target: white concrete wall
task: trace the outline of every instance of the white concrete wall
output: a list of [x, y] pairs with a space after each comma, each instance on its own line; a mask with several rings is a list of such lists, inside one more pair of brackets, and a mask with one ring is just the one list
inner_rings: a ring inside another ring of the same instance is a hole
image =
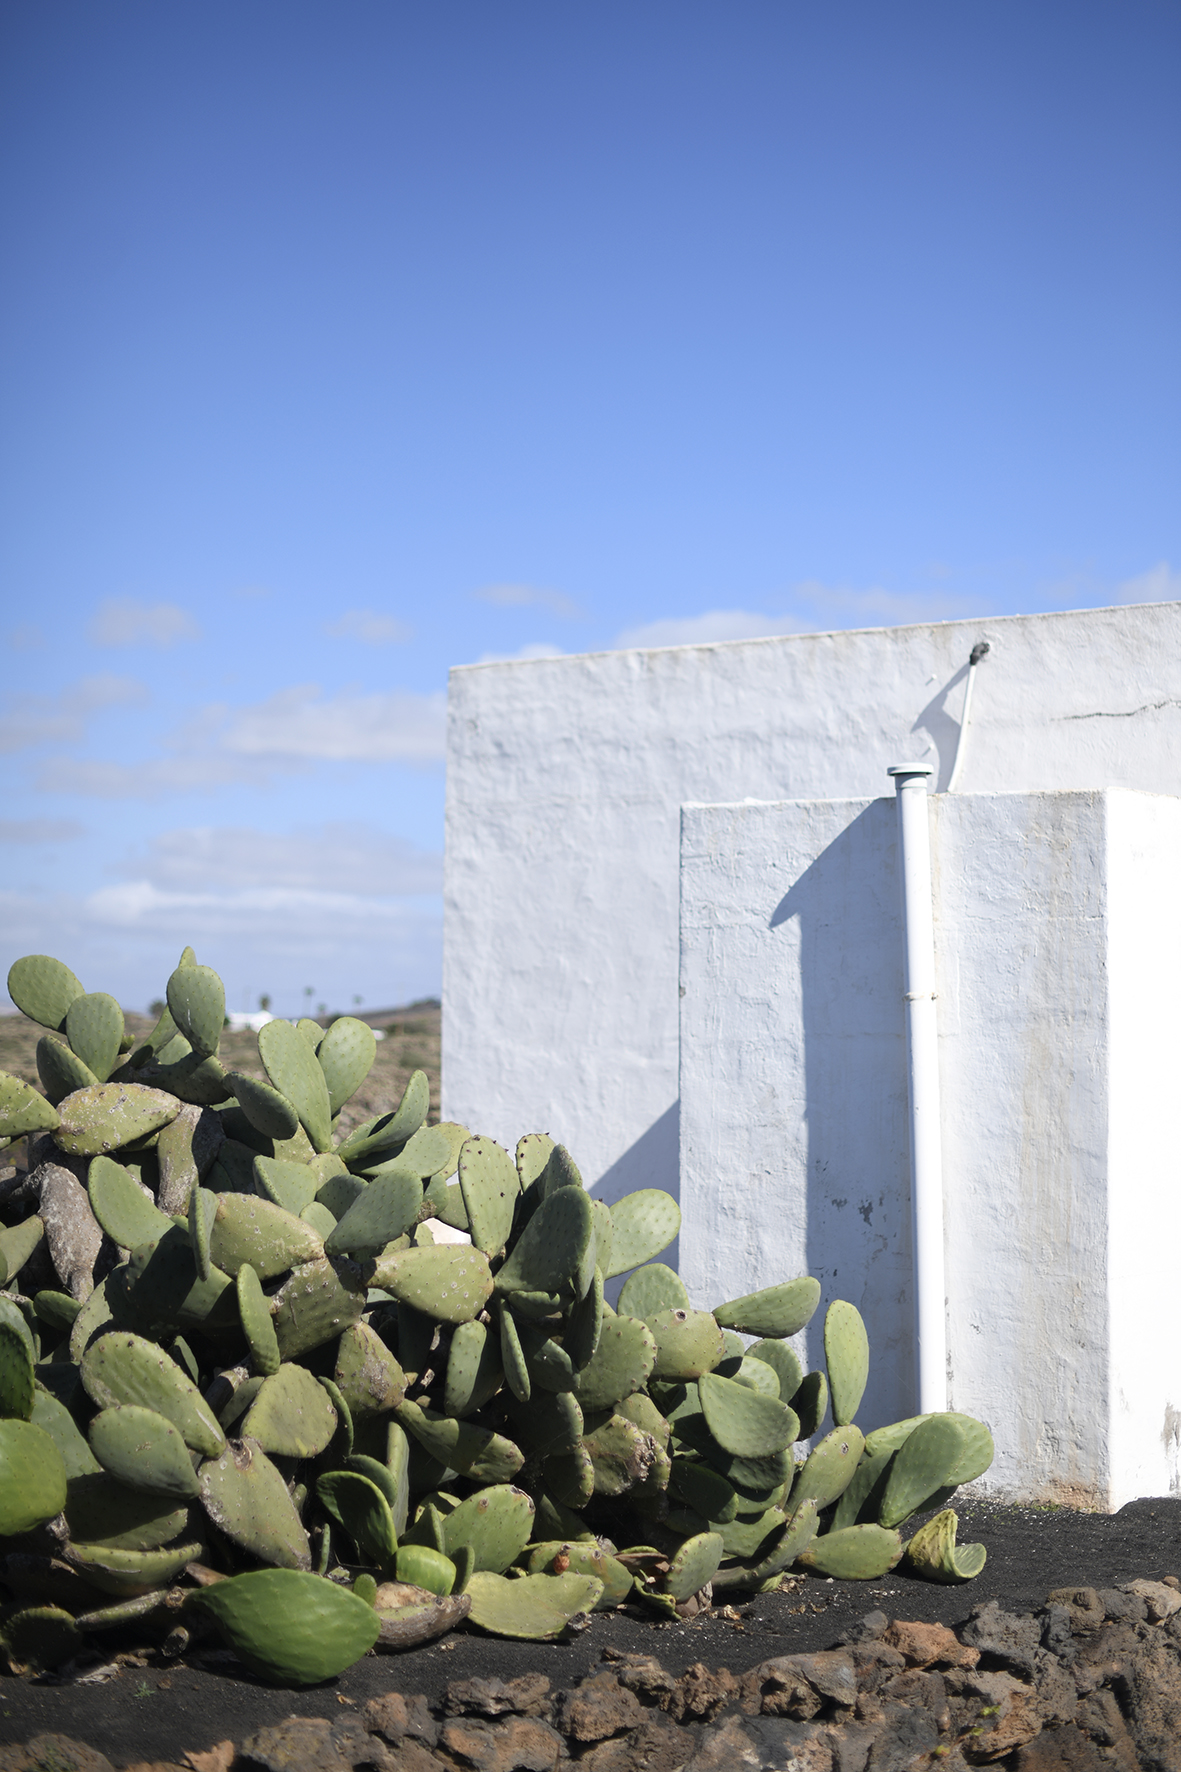
[[[1181, 1190], [1171, 1117], [1179, 1052], [1174, 1010], [1181, 988], [1181, 944], [1173, 905], [1181, 860], [1181, 802], [1140, 794], [1098, 792], [939, 796], [931, 800], [943, 1107], [951, 1403], [990, 1422], [999, 1452], [985, 1485], [1005, 1493], [1115, 1507], [1137, 1495], [1181, 1492], [1181, 1339], [1172, 1302], [1181, 1227]], [[895, 806], [892, 800], [686, 806], [682, 823], [681, 921], [682, 1271], [692, 1295], [706, 1305], [804, 1270], [821, 1279], [825, 1299], [849, 1297], [866, 1316], [874, 1356], [864, 1426], [912, 1413], [914, 1386], [906, 1084]], [[799, 1348], [813, 1366], [823, 1359], [820, 1314]]]
[[451, 673], [444, 982], [444, 1112], [507, 1140], [536, 1127], [563, 1138], [606, 1198], [642, 1184], [677, 1185], [677, 1039], [679, 808], [684, 801], [879, 796], [888, 765], [930, 751], [946, 786], [955, 746], [968, 651], [986, 637], [993, 651], [978, 673], [964, 791], [988, 792], [1117, 786], [1173, 793], [1181, 779], [1181, 606], [1177, 603], [467, 667]]
[[1115, 1493], [1123, 1496], [1181, 1494], [1181, 1137], [1178, 1130], [1178, 1098], [1181, 1093], [1181, 801], [1114, 793], [1108, 797], [1107, 853], [1109, 913], [1108, 944], [1110, 1022], [1108, 1266], [1113, 1383], [1109, 1400]]

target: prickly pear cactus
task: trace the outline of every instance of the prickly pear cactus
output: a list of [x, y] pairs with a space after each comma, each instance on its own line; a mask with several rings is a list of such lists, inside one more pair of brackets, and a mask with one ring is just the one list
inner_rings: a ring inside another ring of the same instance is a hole
[[[819, 1306], [820, 1285], [805, 1275], [703, 1310], [660, 1257], [680, 1231], [677, 1202], [653, 1188], [607, 1205], [590, 1197], [570, 1153], [544, 1133], [525, 1134], [513, 1153], [457, 1124], [428, 1125], [429, 1085], [416, 1071], [400, 1102], [341, 1137], [337, 1118], [374, 1061], [373, 1033], [357, 1019], [267, 1023], [258, 1042], [269, 1083], [224, 1068], [218, 1053], [225, 999], [219, 976], [185, 949], [156, 1029], [136, 1046], [117, 1003], [44, 955], [17, 961], [8, 979], [11, 998], [46, 1029], [36, 1056], [44, 1093], [0, 1074], [0, 1138], [63, 1165], [94, 1227], [88, 1268], [59, 1232], [51, 1200], [0, 1218], [0, 1551], [42, 1557], [47, 1588], [0, 1616], [0, 1644], [13, 1668], [50, 1668], [117, 1623], [211, 1623], [260, 1677], [290, 1685], [326, 1679], [365, 1652], [422, 1640], [427, 1600], [432, 1635], [461, 1622], [528, 1642], [580, 1629], [592, 1611], [638, 1601], [658, 1616], [692, 1617], [716, 1597], [773, 1588], [791, 1567], [839, 1578], [876, 1578], [893, 1568], [939, 1583], [970, 1580], [984, 1564], [983, 1546], [958, 1546], [949, 1496], [987, 1470], [994, 1448], [986, 1426], [954, 1412], [893, 1423], [864, 1437], [854, 1421], [870, 1379], [870, 1344], [856, 1307], [833, 1299], [825, 1315], [825, 1369], [806, 1373], [791, 1342]], [[628, 1274], [613, 1310], [604, 1282]], [[464, 1239], [435, 1242], [438, 1220]], [[928, 1515], [906, 1545], [899, 1527]]]

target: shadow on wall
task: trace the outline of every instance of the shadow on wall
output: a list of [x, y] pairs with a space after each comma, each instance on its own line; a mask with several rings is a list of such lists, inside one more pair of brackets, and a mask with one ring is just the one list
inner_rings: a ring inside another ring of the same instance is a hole
[[[660, 1188], [679, 1200], [679, 1136], [680, 1104], [678, 1098], [589, 1189], [593, 1196], [610, 1206], [625, 1195], [642, 1188]], [[656, 1259], [677, 1270], [679, 1239], [675, 1239]], [[607, 1283], [606, 1294], [608, 1303], [615, 1304], [625, 1276], [621, 1276]]]
[[807, 1270], [822, 1284], [821, 1306], [805, 1334], [811, 1369], [823, 1365], [823, 1313], [834, 1297], [853, 1302], [865, 1318], [870, 1339], [871, 1369], [865, 1414], [867, 1427], [909, 1414], [914, 1385], [910, 1247], [909, 1140], [903, 995], [904, 983], [894, 798], [889, 797], [867, 807], [802, 871], [769, 920], [772, 932], [796, 923], [803, 1045], [803, 1112], [807, 1128], [806, 1230]]
[[[938, 756], [938, 773], [930, 792], [943, 792], [947, 790], [954, 766], [961, 729], [964, 690], [960, 686], [966, 684], [969, 667], [966, 662], [924, 707], [915, 720], [911, 729], [913, 733], [926, 733], [934, 743]], [[955, 711], [954, 715], [948, 711], [949, 696]]]

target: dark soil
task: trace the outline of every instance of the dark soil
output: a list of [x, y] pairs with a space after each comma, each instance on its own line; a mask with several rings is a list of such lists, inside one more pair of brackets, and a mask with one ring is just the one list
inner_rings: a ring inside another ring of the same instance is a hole
[[[984, 1541], [989, 1554], [984, 1573], [968, 1586], [938, 1587], [896, 1574], [870, 1584], [793, 1577], [781, 1591], [740, 1605], [727, 1617], [720, 1608], [689, 1623], [661, 1623], [637, 1608], [595, 1616], [585, 1632], [562, 1644], [531, 1644], [492, 1639], [464, 1629], [432, 1645], [397, 1656], [371, 1655], [326, 1685], [299, 1691], [266, 1687], [223, 1652], [170, 1664], [147, 1652], [138, 1665], [125, 1661], [114, 1677], [95, 1683], [0, 1680], [0, 1743], [22, 1742], [41, 1732], [56, 1731], [99, 1749], [117, 1766], [145, 1760], [179, 1760], [188, 1749], [204, 1750], [228, 1738], [238, 1743], [259, 1728], [292, 1715], [332, 1717], [392, 1689], [437, 1699], [448, 1681], [477, 1676], [508, 1678], [537, 1670], [562, 1688], [597, 1668], [607, 1647], [653, 1655], [675, 1676], [695, 1661], [740, 1673], [775, 1655], [831, 1647], [856, 1619], [875, 1609], [897, 1619], [959, 1625], [979, 1603], [995, 1598], [1007, 1612], [1034, 1611], [1043, 1605], [1050, 1590], [1074, 1585], [1107, 1588], [1138, 1578], [1154, 1580], [1181, 1575], [1181, 1498], [1136, 1500], [1112, 1516], [971, 1502], [961, 1505], [959, 1541]], [[110, 1652], [135, 1646], [126, 1638]]]

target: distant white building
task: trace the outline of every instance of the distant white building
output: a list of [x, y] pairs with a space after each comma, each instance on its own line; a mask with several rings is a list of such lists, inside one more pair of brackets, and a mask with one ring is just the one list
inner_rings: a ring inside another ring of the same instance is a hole
[[[1181, 1313], [1168, 1310], [1181, 1238], [1181, 1184], [1169, 1115], [1178, 1061], [1181, 925], [1173, 910], [1181, 859], [1181, 608], [1178, 603], [464, 667], [451, 673], [444, 974], [444, 1112], [506, 1141], [540, 1128], [567, 1142], [594, 1191], [609, 1199], [644, 1184], [680, 1191], [684, 1219], [679, 1266], [700, 1304], [807, 1269], [866, 1314], [874, 1357], [866, 1425], [911, 1411], [913, 1393], [908, 1122], [894, 805], [887, 766], [923, 757], [937, 768], [931, 810], [939, 997], [948, 1288], [949, 1402], [989, 1419], [998, 1441], [995, 1488], [1114, 1506], [1139, 1493], [1181, 1492]], [[948, 796], [970, 649], [982, 639], [992, 648], [979, 670], [960, 790]]]

